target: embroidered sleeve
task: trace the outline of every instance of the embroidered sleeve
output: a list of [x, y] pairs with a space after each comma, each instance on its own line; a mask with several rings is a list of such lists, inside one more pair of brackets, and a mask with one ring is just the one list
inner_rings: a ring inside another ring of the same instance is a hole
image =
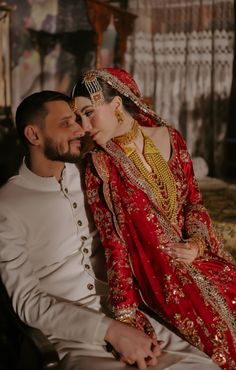
[[91, 165], [87, 167], [86, 176], [86, 190], [89, 204], [91, 208], [96, 225], [100, 235], [101, 241], [105, 249], [109, 290], [109, 300], [113, 311], [116, 318], [122, 321], [132, 324], [132, 320], [135, 319], [136, 311], [139, 301], [137, 289], [134, 283], [126, 247], [121, 235], [117, 233], [113, 220], [114, 216], [111, 209], [107, 204], [110, 200], [110, 194], [104, 194], [104, 186], [103, 182], [98, 176], [94, 167]]
[[177, 142], [180, 160], [187, 180], [188, 186], [188, 193], [184, 207], [185, 209], [185, 227], [186, 237], [194, 239], [199, 242], [199, 245], [201, 250], [201, 254], [204, 254], [204, 248], [203, 244], [205, 244], [205, 250], [209, 249], [213, 252], [216, 253], [222, 257], [229, 259], [229, 255], [224, 249], [223, 243], [222, 239], [215, 229], [213, 225], [210, 217], [204, 205], [199, 189], [197, 181], [195, 177], [191, 158], [189, 154], [185, 143], [181, 135], [177, 131]]

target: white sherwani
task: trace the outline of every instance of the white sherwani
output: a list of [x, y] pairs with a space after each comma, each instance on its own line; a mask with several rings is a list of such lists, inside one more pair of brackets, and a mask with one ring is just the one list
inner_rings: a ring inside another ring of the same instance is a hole
[[[104, 258], [97, 234], [90, 219], [77, 167], [73, 164], [66, 164], [60, 184], [55, 178], [39, 177], [33, 173], [23, 164], [17, 176], [13, 177], [0, 190], [0, 270], [2, 279], [12, 300], [14, 308], [22, 320], [30, 325], [41, 329], [55, 345], [63, 362], [63, 369], [84, 370], [110, 370], [123, 368], [125, 365], [113, 359], [111, 354], [107, 353], [104, 348], [104, 337], [111, 319], [103, 313], [106, 307], [107, 287], [104, 274], [105, 270]], [[181, 340], [157, 322], [153, 321], [158, 337], [164, 341], [163, 346], [164, 355], [156, 369], [190, 370], [198, 370], [201, 365], [207, 370], [219, 369], [206, 356], [185, 342]], [[91, 362], [91, 356], [98, 357]]]
[[77, 167], [72, 164], [66, 164], [63, 174], [63, 178], [59, 185], [55, 178], [43, 178], [34, 174], [23, 164], [18, 175], [12, 178], [0, 191], [0, 250], [1, 272], [2, 279], [12, 299], [14, 308], [23, 321], [42, 330], [54, 343], [58, 340], [95, 344], [105, 344], [103, 340], [109, 321], [101, 312], [101, 298], [107, 293], [106, 284], [94, 276], [94, 270], [98, 276], [101, 271], [105, 272], [104, 261], [100, 252], [101, 248], [97, 234], [89, 222], [86, 212], [85, 198], [81, 188], [80, 178]]

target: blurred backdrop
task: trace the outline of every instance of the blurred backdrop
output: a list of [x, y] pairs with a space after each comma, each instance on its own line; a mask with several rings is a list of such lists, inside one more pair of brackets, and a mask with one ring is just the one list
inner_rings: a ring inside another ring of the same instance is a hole
[[120, 66], [132, 73], [137, 81], [146, 100], [164, 118], [181, 131], [188, 145], [190, 154], [194, 157], [203, 159], [209, 175], [214, 177], [235, 179], [236, 161], [236, 126], [234, 122], [235, 113], [235, 73], [234, 60], [235, 12], [233, 0], [109, 0], [9, 0], [0, 4], [0, 169], [1, 185], [16, 170], [21, 154], [14, 131], [14, 116], [17, 105], [26, 96], [33, 92], [44, 89], [58, 90], [69, 94], [79, 73], [94, 66]]

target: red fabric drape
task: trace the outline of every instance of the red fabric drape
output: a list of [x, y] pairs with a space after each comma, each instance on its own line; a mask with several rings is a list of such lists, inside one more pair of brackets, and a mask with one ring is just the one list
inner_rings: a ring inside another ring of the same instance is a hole
[[[92, 153], [92, 162], [88, 165], [86, 175], [87, 196], [106, 252], [110, 293], [110, 301], [115, 315], [128, 310], [135, 310], [141, 302], [145, 302], [147, 306], [160, 315], [191, 343], [206, 352], [224, 369], [231, 370], [236, 367], [236, 327], [235, 323], [236, 311], [236, 266], [230, 262], [230, 256], [223, 250], [221, 242], [211, 225], [211, 221], [201, 199], [193, 172], [191, 160], [182, 137], [175, 129], [169, 128], [172, 146], [172, 157], [168, 163], [176, 181], [178, 206], [177, 225], [172, 225], [161, 212], [150, 191], [145, 186], [120, 149], [112, 144], [107, 155], [103, 150]], [[196, 233], [204, 238], [207, 244], [207, 249], [203, 258], [198, 258], [190, 265], [186, 265], [168, 256], [163, 250], [169, 243], [191, 237]]]

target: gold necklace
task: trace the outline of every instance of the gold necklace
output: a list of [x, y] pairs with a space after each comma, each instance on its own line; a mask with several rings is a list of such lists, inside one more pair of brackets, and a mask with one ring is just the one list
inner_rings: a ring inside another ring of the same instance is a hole
[[152, 141], [149, 137], [143, 135], [144, 142], [143, 155], [146, 161], [152, 169], [152, 173], [148, 171], [139, 155], [135, 149], [127, 147], [122, 147], [124, 151], [129, 157], [133, 162], [139, 171], [143, 176], [149, 185], [157, 200], [162, 210], [169, 220], [175, 223], [176, 222], [177, 208], [177, 193], [175, 181], [174, 177], [167, 163], [161, 154]]
[[130, 144], [130, 143], [136, 139], [138, 135], [141, 130], [139, 125], [137, 121], [135, 120], [134, 120], [132, 125], [131, 130], [124, 134], [113, 138], [113, 141], [121, 145], [122, 146]]

